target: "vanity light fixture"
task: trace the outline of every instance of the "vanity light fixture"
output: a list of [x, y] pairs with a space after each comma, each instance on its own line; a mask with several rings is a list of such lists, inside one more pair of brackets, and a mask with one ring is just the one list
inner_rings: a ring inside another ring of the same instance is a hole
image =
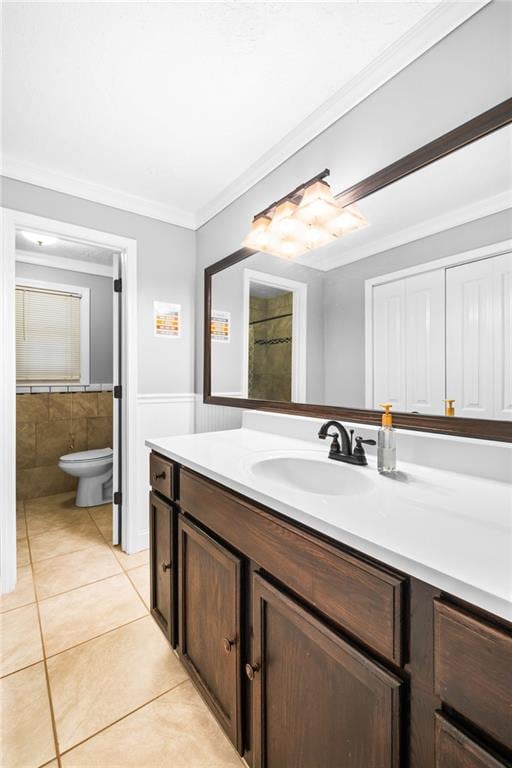
[[301, 185], [254, 217], [250, 231], [242, 243], [244, 247], [278, 256], [290, 260], [302, 255], [368, 225], [366, 220], [353, 204], [344, 208], [340, 206], [324, 178], [331, 172], [327, 169], [320, 174]]
[[22, 231], [22, 235], [31, 242], [41, 247], [54, 244], [57, 238], [36, 233], [27, 231]]

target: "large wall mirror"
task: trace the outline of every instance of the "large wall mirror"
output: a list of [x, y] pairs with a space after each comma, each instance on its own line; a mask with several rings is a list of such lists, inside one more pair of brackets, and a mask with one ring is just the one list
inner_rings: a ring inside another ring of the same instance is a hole
[[[512, 441], [512, 103], [511, 99], [344, 192], [338, 199], [355, 204], [368, 225], [291, 261], [245, 248], [206, 269], [205, 376], [205, 402], [340, 418], [376, 423], [381, 402], [392, 402], [397, 425], [408, 428]], [[445, 400], [454, 400], [455, 416], [445, 416]]]

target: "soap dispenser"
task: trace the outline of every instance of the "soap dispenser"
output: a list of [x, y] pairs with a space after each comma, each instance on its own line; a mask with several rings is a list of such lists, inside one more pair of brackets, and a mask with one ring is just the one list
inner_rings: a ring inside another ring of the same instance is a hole
[[444, 399], [445, 405], [445, 416], [455, 416], [455, 409], [454, 402], [455, 404], [455, 399], [446, 399], [445, 401]]
[[377, 451], [377, 465], [379, 473], [393, 472], [396, 468], [396, 433], [392, 426], [392, 416], [391, 412], [392, 404], [388, 403], [384, 403], [379, 406], [384, 408], [385, 412], [382, 416], [382, 425], [378, 432]]

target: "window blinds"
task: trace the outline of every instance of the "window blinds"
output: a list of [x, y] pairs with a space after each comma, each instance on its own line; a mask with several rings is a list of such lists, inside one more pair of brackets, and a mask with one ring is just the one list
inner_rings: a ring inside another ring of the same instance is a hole
[[17, 383], [51, 382], [80, 382], [81, 374], [80, 347], [80, 295], [37, 288], [18, 286], [16, 290], [16, 375]]

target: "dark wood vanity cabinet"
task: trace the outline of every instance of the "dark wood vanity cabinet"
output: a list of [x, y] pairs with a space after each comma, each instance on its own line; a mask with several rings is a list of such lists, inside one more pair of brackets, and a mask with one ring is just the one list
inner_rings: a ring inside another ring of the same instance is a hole
[[180, 516], [178, 525], [180, 566], [179, 573], [179, 654], [192, 679], [215, 714], [233, 743], [241, 750], [241, 615], [240, 611], [241, 589], [241, 562], [239, 558], [191, 522]]
[[177, 559], [175, 555], [175, 533], [177, 513], [172, 504], [159, 498], [153, 491], [150, 495], [150, 611], [170, 643], [174, 647], [176, 643], [176, 617], [175, 584]]
[[257, 574], [253, 576], [252, 612], [253, 652], [246, 669], [253, 688], [253, 751], [255, 768], [283, 768], [299, 766], [310, 768], [325, 768], [329, 766], [344, 768], [394, 768], [400, 765], [399, 712], [401, 680], [370, 660], [281, 590]]
[[162, 457], [153, 453], [150, 473], [151, 581], [151, 612], [177, 651], [198, 690], [250, 768], [512, 768], [512, 626], [407, 575], [380, 564]]

